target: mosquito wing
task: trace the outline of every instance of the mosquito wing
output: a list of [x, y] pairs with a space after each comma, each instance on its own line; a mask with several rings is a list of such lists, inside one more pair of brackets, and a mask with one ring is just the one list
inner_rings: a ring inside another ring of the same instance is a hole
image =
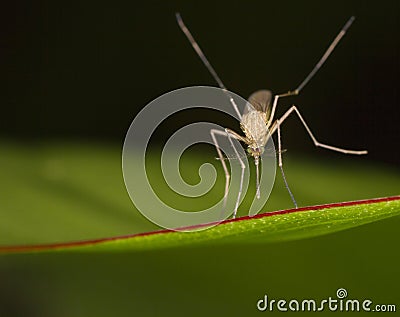
[[265, 113], [266, 117], [267, 121], [268, 120], [271, 112], [271, 105], [272, 95], [271, 91], [267, 90], [259, 90], [250, 95], [243, 114], [245, 115], [245, 114], [255, 110], [258, 111]]

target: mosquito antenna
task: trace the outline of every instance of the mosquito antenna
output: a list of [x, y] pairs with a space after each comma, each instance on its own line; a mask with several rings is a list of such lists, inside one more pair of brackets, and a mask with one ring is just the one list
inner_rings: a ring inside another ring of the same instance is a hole
[[176, 18], [179, 26], [189, 41], [199, 57], [210, 73], [218, 84], [220, 88], [224, 91], [231, 103], [233, 107], [240, 119], [242, 118], [242, 116], [238, 109], [238, 108], [232, 96], [231, 95], [227, 90], [225, 86], [213, 67], [210, 63], [192, 35], [189, 30], [184, 23], [181, 17], [180, 13], [176, 13]]
[[352, 15], [346, 23], [332, 42], [319, 61], [315, 66], [311, 72], [309, 74], [303, 81], [295, 90], [294, 92], [295, 94], [299, 94], [300, 92], [304, 87], [314, 76], [317, 72], [322, 66], [335, 48], [352, 24], [355, 19], [356, 18]]

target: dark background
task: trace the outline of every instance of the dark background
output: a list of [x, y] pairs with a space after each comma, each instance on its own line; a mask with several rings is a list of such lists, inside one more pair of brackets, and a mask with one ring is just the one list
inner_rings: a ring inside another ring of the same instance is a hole
[[[229, 89], [245, 97], [257, 89], [268, 88], [277, 93], [296, 88], [312, 68], [341, 27], [351, 15], [356, 15], [357, 19], [327, 63], [299, 96], [284, 100], [277, 114], [282, 114], [288, 105], [296, 103], [320, 141], [348, 148], [369, 149], [368, 159], [397, 166], [400, 160], [399, 141], [399, 101], [397, 89], [399, 85], [399, 18], [400, 6], [398, 1], [255, 1], [251, 2], [215, 1], [211, 2], [165, 1], [112, 1], [56, 2], [50, 1], [3, 2], [0, 6], [0, 102], [1, 108], [0, 137], [24, 140], [59, 138], [72, 138], [114, 141], [121, 144], [134, 115], [149, 102], [164, 93], [182, 87], [193, 85], [216, 85], [176, 24], [174, 13], [180, 11], [184, 20]], [[286, 148], [309, 153], [313, 147], [297, 119], [290, 119], [284, 130], [284, 143]], [[195, 118], [219, 123], [237, 129], [237, 124], [221, 117], [205, 115]], [[194, 114], [187, 113], [180, 119], [190, 120]]]
[[[257, 89], [268, 88], [279, 93], [295, 88], [310, 71], [350, 15], [358, 17], [329, 60], [300, 96], [284, 100], [278, 110], [279, 116], [293, 103], [297, 104], [313, 130], [322, 142], [355, 149], [369, 149], [367, 157], [351, 157], [314, 148], [299, 121], [291, 117], [283, 131], [284, 146], [293, 160], [305, 153], [313, 157], [309, 161], [303, 157], [298, 164], [288, 164], [291, 185], [302, 206], [398, 194], [399, 138], [399, 25], [400, 1], [200, 1], [45, 1], [0, 1], [0, 222], [2, 243], [25, 244], [78, 240], [148, 231], [151, 224], [135, 212], [123, 185], [119, 151], [133, 117], [150, 101], [167, 92], [187, 85], [216, 85], [176, 24], [174, 13], [179, 12], [229, 89], [245, 97]], [[288, 242], [193, 246], [146, 252], [97, 252], [8, 255], [0, 257], [0, 315], [13, 316], [233, 316], [251, 316], [257, 314], [255, 303], [264, 293], [276, 298], [317, 298], [334, 295], [337, 288], [346, 287], [351, 298], [371, 298], [378, 303], [399, 305], [399, 268], [398, 235], [399, 221], [397, 217], [372, 224], [315, 238]], [[207, 120], [239, 130], [237, 123], [214, 113], [194, 114], [186, 111], [174, 121]], [[280, 176], [277, 180], [268, 211], [292, 207]], [[336, 169], [313, 163], [331, 157], [347, 161]], [[114, 146], [83, 149], [91, 142], [110, 141]], [[30, 150], [41, 141], [49, 144], [43, 154]], [[30, 147], [12, 147], [2, 140], [17, 141]], [[60, 141], [71, 138], [73, 146]], [[63, 150], [54, 147], [54, 140]]]

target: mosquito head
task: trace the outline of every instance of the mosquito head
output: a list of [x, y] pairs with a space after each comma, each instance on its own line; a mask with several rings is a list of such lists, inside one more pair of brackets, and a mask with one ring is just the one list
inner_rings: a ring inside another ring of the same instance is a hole
[[264, 147], [262, 146], [249, 146], [247, 150], [248, 153], [255, 158], [257, 165], [259, 157], [263, 154], [264, 151]]

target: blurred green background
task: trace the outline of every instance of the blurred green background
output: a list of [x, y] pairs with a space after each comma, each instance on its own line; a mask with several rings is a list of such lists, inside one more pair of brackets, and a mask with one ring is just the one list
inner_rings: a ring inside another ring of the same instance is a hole
[[[300, 206], [399, 194], [400, 177], [398, 88], [399, 84], [399, 2], [377, 1], [285, 1], [225, 2], [150, 1], [138, 3], [118, 1], [62, 3], [49, 1], [5, 3], [0, 4], [0, 101], [2, 112], [0, 119], [0, 245], [35, 244], [95, 238], [155, 230], [154, 226], [135, 211], [124, 187], [121, 168], [121, 150], [126, 131], [135, 115], [150, 101], [168, 91], [190, 85], [215, 85], [176, 24], [174, 14], [178, 10], [228, 88], [245, 97], [257, 89], [268, 88], [278, 93], [295, 88], [308, 73], [349, 16], [356, 15], [356, 21], [325, 66], [299, 96], [281, 102], [280, 115], [293, 103], [297, 104], [320, 141], [344, 147], [370, 150], [367, 157], [344, 156], [314, 148], [297, 119], [288, 120], [283, 131], [285, 169]], [[256, 302], [266, 294], [275, 298], [326, 298], [335, 294], [337, 288], [345, 287], [351, 298], [371, 298], [375, 303], [399, 305], [399, 217], [314, 239], [265, 245], [259, 244], [188, 248], [136, 253], [1, 255], [0, 260], [0, 316], [225, 316], [250, 316], [257, 313]], [[238, 123], [218, 114], [199, 111], [195, 114], [188, 112], [170, 120], [157, 134], [154, 143], [162, 143], [163, 137], [176, 126], [198, 120], [210, 121], [239, 131]], [[197, 169], [204, 160], [213, 160], [216, 154], [210, 146], [204, 152], [192, 152], [183, 163], [183, 172], [189, 183], [198, 181]], [[278, 174], [275, 187], [265, 209], [269, 211], [292, 207]], [[220, 196], [223, 180], [221, 173], [216, 187], [210, 199]], [[254, 192], [253, 187], [241, 209], [243, 215]], [[193, 201], [181, 201], [182, 206], [193, 206]], [[194, 202], [201, 206], [205, 199]]]

